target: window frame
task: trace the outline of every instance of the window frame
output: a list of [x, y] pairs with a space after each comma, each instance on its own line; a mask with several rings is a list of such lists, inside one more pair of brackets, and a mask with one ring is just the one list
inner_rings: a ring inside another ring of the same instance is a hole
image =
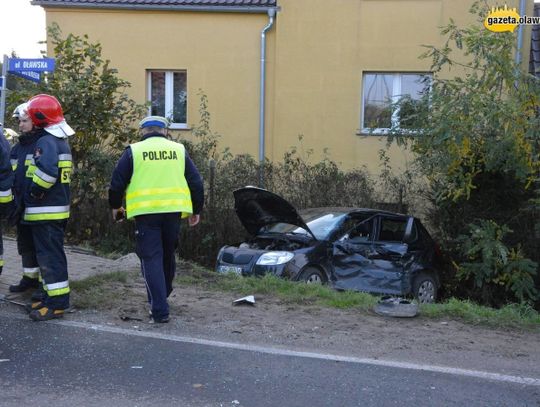
[[[365, 94], [365, 79], [366, 75], [392, 75], [392, 87], [391, 104], [396, 104], [403, 95], [401, 94], [402, 82], [402, 76], [407, 75], [430, 76], [429, 92], [431, 92], [433, 72], [407, 71], [394, 72], [382, 71], [362, 71], [362, 78], [361, 104], [360, 117], [360, 134], [387, 135], [393, 130], [400, 130], [399, 108], [393, 109], [391, 116], [391, 127], [385, 128], [376, 128], [366, 127], [364, 121], [365, 107], [366, 103]], [[415, 133], [415, 130], [407, 129], [406, 132]]]
[[148, 108], [148, 114], [151, 115], [152, 105], [151, 107], [152, 97], [152, 73], [157, 72], [161, 72], [165, 73], [165, 108], [164, 106], [166, 117], [169, 118], [166, 112], [172, 112], [174, 107], [174, 97], [173, 93], [174, 87], [174, 73], [184, 73], [186, 81], [186, 123], [171, 122], [169, 128], [175, 130], [188, 129], [188, 118], [187, 120], [188, 112], [187, 70], [185, 69], [168, 70], [164, 69], [146, 69], [147, 95], [147, 101], [151, 105]]

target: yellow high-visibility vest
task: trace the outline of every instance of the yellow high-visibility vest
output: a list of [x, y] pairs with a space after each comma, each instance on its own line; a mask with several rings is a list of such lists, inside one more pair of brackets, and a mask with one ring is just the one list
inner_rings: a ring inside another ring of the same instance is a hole
[[182, 212], [184, 216], [193, 213], [190, 191], [185, 178], [185, 149], [183, 145], [169, 140], [163, 137], [155, 136], [131, 145], [133, 160], [133, 173], [126, 192], [126, 210], [128, 219], [138, 215], [161, 213]]

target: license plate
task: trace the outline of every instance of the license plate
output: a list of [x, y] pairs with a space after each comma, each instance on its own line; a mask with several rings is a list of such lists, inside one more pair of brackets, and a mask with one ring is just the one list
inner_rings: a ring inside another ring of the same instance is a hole
[[242, 268], [237, 266], [220, 265], [219, 267], [218, 265], [218, 272], [221, 273], [228, 273], [241, 274], [242, 272]]

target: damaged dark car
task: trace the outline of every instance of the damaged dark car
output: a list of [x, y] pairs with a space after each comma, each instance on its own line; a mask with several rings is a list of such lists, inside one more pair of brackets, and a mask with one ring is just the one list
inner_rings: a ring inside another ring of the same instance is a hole
[[246, 187], [234, 191], [235, 210], [242, 224], [251, 236], [247, 241], [222, 247], [217, 258], [216, 271], [220, 273], [234, 273], [246, 276], [271, 273], [283, 278], [310, 283], [327, 283], [339, 290], [350, 290], [402, 296], [411, 295], [423, 303], [436, 302], [440, 285], [437, 269], [437, 245], [419, 220], [411, 216], [373, 209], [357, 208], [336, 208], [330, 207], [305, 209], [297, 212], [295, 208], [281, 197], [266, 190], [254, 187]]

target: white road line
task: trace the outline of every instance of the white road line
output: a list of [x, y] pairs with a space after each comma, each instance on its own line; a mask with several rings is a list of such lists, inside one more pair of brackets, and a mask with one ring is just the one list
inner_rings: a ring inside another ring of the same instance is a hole
[[104, 332], [157, 339], [166, 340], [174, 342], [189, 343], [224, 348], [284, 356], [302, 357], [315, 359], [389, 367], [432, 372], [449, 374], [503, 382], [534, 386], [540, 386], [540, 378], [509, 375], [489, 372], [433, 365], [422, 364], [367, 358], [349, 357], [330, 354], [289, 350], [263, 346], [211, 340], [180, 336], [155, 332], [131, 330], [129, 329], [72, 321], [55, 321], [55, 323], [65, 326], [75, 327]]
[[[517, 384], [533, 386], [540, 386], [540, 378], [510, 375], [474, 370], [464, 369], [442, 366], [366, 358], [352, 357], [321, 353], [298, 351], [255, 345], [218, 341], [146, 331], [142, 331], [75, 321], [56, 320], [47, 322], [64, 326], [125, 335], [150, 338], [182, 343], [187, 343], [254, 352], [283, 356], [301, 357], [314, 359], [371, 365], [441, 373]], [[14, 319], [28, 320], [21, 315], [8, 313]]]

